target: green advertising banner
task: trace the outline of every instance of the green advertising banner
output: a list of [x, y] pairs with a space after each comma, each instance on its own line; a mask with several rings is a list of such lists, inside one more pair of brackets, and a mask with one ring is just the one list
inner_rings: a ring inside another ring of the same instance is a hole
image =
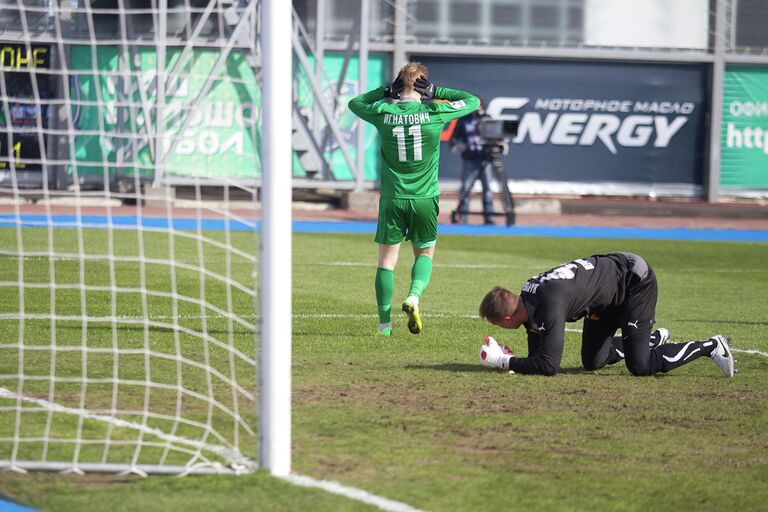
[[768, 188], [768, 69], [743, 66], [728, 66], [725, 73], [720, 178], [720, 184], [723, 189], [761, 189]]
[[[255, 178], [261, 176], [258, 148], [260, 139], [259, 122], [261, 94], [255, 74], [245, 55], [234, 51], [229, 54], [219, 76], [212, 77], [206, 96], [198, 98], [220, 54], [218, 50], [193, 50], [177, 69], [178, 79], [167, 82], [163, 115], [160, 154], [165, 154], [165, 177]], [[158, 168], [155, 142], [157, 135], [156, 103], [157, 54], [155, 48], [140, 48], [136, 58], [132, 55], [121, 56], [117, 47], [72, 46], [69, 66], [75, 78], [69, 86], [76, 134], [74, 142], [77, 175], [134, 176], [137, 172], [142, 178], [151, 179]], [[347, 109], [348, 100], [360, 93], [358, 85], [358, 60], [354, 56], [347, 64], [336, 113], [344, 141], [355, 163], [358, 119]], [[324, 56], [324, 80], [321, 86], [328, 99], [334, 94], [343, 68], [344, 54], [329, 53]], [[336, 180], [353, 180], [353, 174], [333, 137], [326, 137], [325, 154]], [[366, 145], [365, 179], [376, 180], [379, 174], [378, 138], [374, 128], [368, 124], [365, 131]], [[317, 112], [306, 77], [297, 70], [297, 105], [311, 126]], [[384, 54], [369, 56], [367, 77], [369, 89], [384, 84], [388, 62]], [[168, 48], [166, 54], [166, 73], [174, 69], [181, 54], [181, 49]], [[293, 176], [307, 175], [298, 156], [294, 155]], [[192, 116], [185, 131], [180, 132], [184, 119]], [[325, 127], [318, 118], [319, 131]], [[76, 170], [72, 165], [68, 167], [70, 174]]]
[[[378, 135], [374, 127], [356, 117], [347, 107], [349, 100], [365, 91], [359, 91], [359, 60], [357, 56], [353, 56], [348, 62], [341, 88], [336, 111], [336, 115], [344, 140], [351, 155], [353, 163], [356, 163], [358, 123], [365, 124], [365, 164], [364, 179], [369, 180], [377, 180], [380, 172], [379, 141]], [[329, 52], [324, 55], [323, 62], [324, 81], [321, 86], [327, 98], [331, 98], [335, 92], [344, 66], [344, 53]], [[335, 180], [354, 180], [353, 174], [343, 157], [338, 141], [328, 138], [324, 153], [329, 162]], [[370, 54], [367, 61], [367, 90], [384, 85], [389, 67], [387, 54]], [[311, 90], [307, 81], [300, 76], [298, 83], [298, 97], [297, 104], [301, 112], [310, 122], [314, 114]], [[321, 130], [325, 125], [321, 123]]]
[[[228, 55], [219, 75], [211, 79], [207, 95], [198, 99], [220, 54], [218, 50], [194, 50], [179, 67], [175, 79], [167, 83], [163, 113], [162, 134], [157, 134], [156, 103], [157, 52], [154, 48], [138, 49], [138, 58], [121, 58], [116, 47], [97, 47], [76, 46], [71, 49], [70, 68], [76, 78], [70, 86], [76, 135], [75, 146], [78, 175], [90, 174], [129, 175], [138, 172], [142, 177], [151, 178], [157, 168], [155, 151], [165, 156], [165, 175], [171, 177], [253, 178], [260, 176], [260, 162], [258, 156], [258, 127], [260, 92], [253, 69], [243, 54], [233, 51]], [[181, 54], [181, 49], [168, 48], [166, 54], [166, 72], [173, 70]], [[186, 129], [180, 132], [186, 117], [191, 117]], [[155, 148], [154, 140], [160, 135], [160, 148]]]

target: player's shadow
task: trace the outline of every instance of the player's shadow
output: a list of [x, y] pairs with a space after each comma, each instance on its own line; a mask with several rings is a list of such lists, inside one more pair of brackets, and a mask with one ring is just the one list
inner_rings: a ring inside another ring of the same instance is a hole
[[[437, 364], [405, 365], [406, 369], [443, 371], [456, 372], [488, 372], [490, 368], [477, 364], [453, 363], [439, 363]], [[592, 372], [587, 372], [581, 367], [563, 367], [557, 372], [560, 374], [577, 374], [590, 373]]]
[[558, 370], [558, 374], [575, 374], [594, 373], [592, 372], [588, 372], [582, 367], [562, 367]]
[[452, 372], [475, 372], [488, 371], [488, 368], [477, 364], [449, 363], [440, 363], [436, 364], [406, 365], [405, 369], [424, 370], [449, 371]]

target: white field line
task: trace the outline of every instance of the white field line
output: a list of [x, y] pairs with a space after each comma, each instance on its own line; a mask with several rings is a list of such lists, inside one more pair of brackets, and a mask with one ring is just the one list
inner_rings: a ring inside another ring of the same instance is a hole
[[0, 398], [10, 399], [35, 404], [48, 411], [74, 415], [88, 419], [110, 424], [118, 427], [134, 429], [169, 442], [188, 446], [198, 450], [214, 453], [224, 458], [229, 462], [245, 460], [245, 458], [239, 451], [230, 449], [222, 446], [205, 443], [166, 433], [158, 429], [114, 417], [92, 413], [85, 409], [67, 407], [45, 400], [22, 395], [0, 386]]
[[[440, 268], [473, 269], [528, 269], [536, 271], [540, 271], [542, 267], [541, 263], [528, 265], [520, 264], [484, 264], [446, 263], [436, 262], [433, 267]], [[703, 272], [714, 273], [764, 273], [768, 271], [764, 268], [728, 268], [718, 269], [689, 267], [675, 270], [675, 272], [699, 273]], [[333, 261], [329, 262], [313, 262], [312, 266], [349, 267], [376, 267], [376, 261], [355, 262], [351, 261]], [[53, 255], [26, 255], [22, 258], [26, 261], [78, 261], [82, 257], [75, 255], [59, 256]], [[197, 264], [199, 260], [192, 258], [177, 257], [172, 261], [179, 263]], [[18, 259], [18, 254], [10, 252], [5, 252], [0, 255]], [[100, 255], [105, 259], [109, 259], [110, 255]]]
[[[95, 316], [91, 316], [44, 314], [27, 313], [23, 314], [15, 313], [0, 313], [0, 320], [48, 320], [55, 319], [59, 321], [80, 321], [84, 319], [89, 322], [116, 322], [125, 321], [136, 322], [146, 319], [142, 316], [135, 315]], [[174, 316], [170, 315], [155, 315], [149, 314], [146, 320], [151, 321], [179, 319], [185, 320], [212, 319], [226, 319], [230, 317], [219, 315], [197, 315], [183, 314]], [[256, 313], [245, 315], [235, 315], [239, 318], [257, 318]]]
[[765, 357], [768, 357], [768, 352], [752, 349], [741, 349], [731, 348], [732, 352], [751, 354], [758, 355]]
[[[143, 317], [135, 315], [95, 316], [75, 316], [27, 313], [23, 314], [15, 313], [0, 313], [0, 320], [49, 320], [53, 318], [60, 321], [79, 321], [84, 319], [90, 322], [133, 321], [141, 321]], [[311, 313], [301, 314], [292, 314], [293, 318], [307, 319], [316, 318], [320, 319], [325, 318], [331, 319], [340, 318], [378, 318], [376, 313], [364, 314], [332, 313]], [[209, 315], [183, 314], [174, 317], [170, 315], [149, 315], [147, 320], [170, 320], [174, 318], [182, 320], [194, 320], [227, 318], [220, 315]], [[435, 318], [462, 318], [479, 319], [479, 315], [462, 315], [440, 312], [424, 314], [420, 316]], [[260, 318], [256, 313], [245, 315], [237, 315], [241, 318]]]
[[[313, 313], [306, 313], [304, 314], [293, 314], [291, 317], [301, 319], [313, 319], [358, 318], [377, 318], [377, 314]], [[87, 320], [93, 322], [106, 322], [124, 320], [138, 320], [142, 317], [124, 315], [113, 317], [87, 317]], [[421, 315], [427, 318], [450, 318], [479, 319], [479, 315], [464, 315], [445, 313], [430, 313]], [[768, 357], [768, 352], [761, 351], [756, 349], [745, 349], [731, 348], [735, 352]], [[30, 314], [26, 314], [22, 316], [24, 320], [50, 320], [52, 315]], [[176, 319], [186, 319], [219, 318], [217, 315], [178, 315]], [[0, 314], [0, 320], [20, 320], [20, 314]], [[171, 315], [152, 315], [149, 320], [165, 320], [172, 319]], [[582, 329], [565, 327], [565, 332], [581, 333]], [[256, 314], [251, 315], [240, 315], [241, 317], [258, 318]]]
[[[438, 268], [473, 269], [526, 269], [533, 270], [532, 276], [543, 268], [541, 264], [522, 265], [500, 264], [479, 264], [445, 263], [436, 262], [433, 267]], [[703, 272], [712, 273], [730, 273], [734, 274], [745, 273], [763, 273], [768, 272], [765, 268], [743, 268], [739, 269], [733, 268], [714, 269], [708, 268], [694, 268], [690, 267], [674, 270], [678, 273], [699, 273]], [[361, 262], [339, 261], [331, 262], [316, 262], [311, 264], [315, 266], [348, 267], [376, 267], [376, 261]], [[26, 261], [77, 261], [81, 259], [78, 255], [66, 256], [56, 256], [26, 255], [22, 258]], [[197, 264], [200, 260], [181, 257], [177, 257], [172, 261], [179, 263]], [[0, 255], [18, 259], [18, 254], [8, 252]], [[101, 255], [105, 260], [111, 257], [108, 255]]]
[[[436, 262], [433, 267], [438, 268], [477, 269], [529, 269], [540, 272], [542, 268], [541, 264], [520, 265], [500, 264], [473, 264], [451, 263], [444, 263]], [[744, 268], [740, 269], [730, 268], [719, 269], [703, 268], [689, 268], [675, 269], [676, 273], [684, 272], [689, 273], [699, 273], [703, 272], [714, 273], [767, 273], [768, 269], [764, 268]], [[312, 263], [313, 266], [356, 267], [367, 267], [374, 268], [376, 264], [375, 260], [370, 262], [351, 262], [347, 261], [321, 262]]]
[[420, 512], [420, 510], [403, 503], [395, 501], [372, 494], [360, 489], [344, 486], [334, 481], [330, 481], [316, 480], [310, 477], [299, 475], [290, 475], [279, 478], [295, 485], [304, 487], [317, 488], [327, 492], [339, 495], [374, 506], [384, 511], [391, 512]]
[[[434, 267], [441, 268], [475, 269], [534, 269], [539, 268], [540, 265], [518, 265], [496, 264], [464, 264], [438, 263], [434, 263]], [[368, 267], [372, 268], [376, 267], [376, 261], [371, 262], [329, 262], [311, 263], [315, 266], [353, 267]]]

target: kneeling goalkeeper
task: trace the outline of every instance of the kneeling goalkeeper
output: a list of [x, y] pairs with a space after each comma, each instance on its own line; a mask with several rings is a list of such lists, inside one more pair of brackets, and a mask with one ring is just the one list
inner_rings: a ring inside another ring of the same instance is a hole
[[394, 269], [397, 262], [401, 241], [411, 240], [415, 258], [411, 271], [410, 292], [401, 306], [408, 316], [408, 327], [411, 333], [418, 334], [423, 328], [419, 310], [419, 300], [430, 279], [437, 234], [437, 217], [439, 210], [438, 168], [440, 152], [440, 135], [445, 124], [477, 109], [480, 103], [478, 98], [466, 92], [435, 86], [428, 81], [428, 69], [420, 63], [410, 63], [401, 68], [395, 81], [389, 87], [380, 87], [351, 99], [349, 109], [359, 117], [375, 126], [380, 136], [382, 165], [378, 222], [375, 240], [379, 245], [378, 261], [375, 282], [380, 334], [387, 337], [392, 335], [391, 305], [394, 288]]
[[[509, 329], [526, 328], [528, 341], [528, 357], [515, 357], [489, 336], [481, 349], [481, 362], [488, 366], [525, 374], [555, 375], [559, 369], [564, 347], [565, 323], [583, 319], [581, 355], [583, 368], [592, 371], [623, 360], [632, 375], [638, 376], [665, 373], [703, 356], [708, 356], [728, 378], [735, 375], [735, 365], [728, 338], [722, 335], [716, 335], [706, 340], [683, 343], [667, 343], [670, 336], [668, 329], [662, 328], [650, 332], [654, 323], [658, 289], [655, 273], [645, 259], [634, 253], [616, 252], [577, 259], [532, 277], [525, 282], [519, 295], [498, 286], [486, 294], [480, 306], [480, 316], [496, 326]], [[614, 336], [619, 329], [622, 336]]]

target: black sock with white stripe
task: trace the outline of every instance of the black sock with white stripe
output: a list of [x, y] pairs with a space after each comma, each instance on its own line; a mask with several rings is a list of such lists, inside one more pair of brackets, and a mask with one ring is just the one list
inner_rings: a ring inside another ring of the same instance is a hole
[[695, 341], [684, 343], [665, 344], [660, 346], [654, 350], [661, 356], [660, 360], [662, 367], [661, 371], [666, 372], [690, 362], [702, 356], [709, 356], [716, 345], [712, 340], [706, 341]]

